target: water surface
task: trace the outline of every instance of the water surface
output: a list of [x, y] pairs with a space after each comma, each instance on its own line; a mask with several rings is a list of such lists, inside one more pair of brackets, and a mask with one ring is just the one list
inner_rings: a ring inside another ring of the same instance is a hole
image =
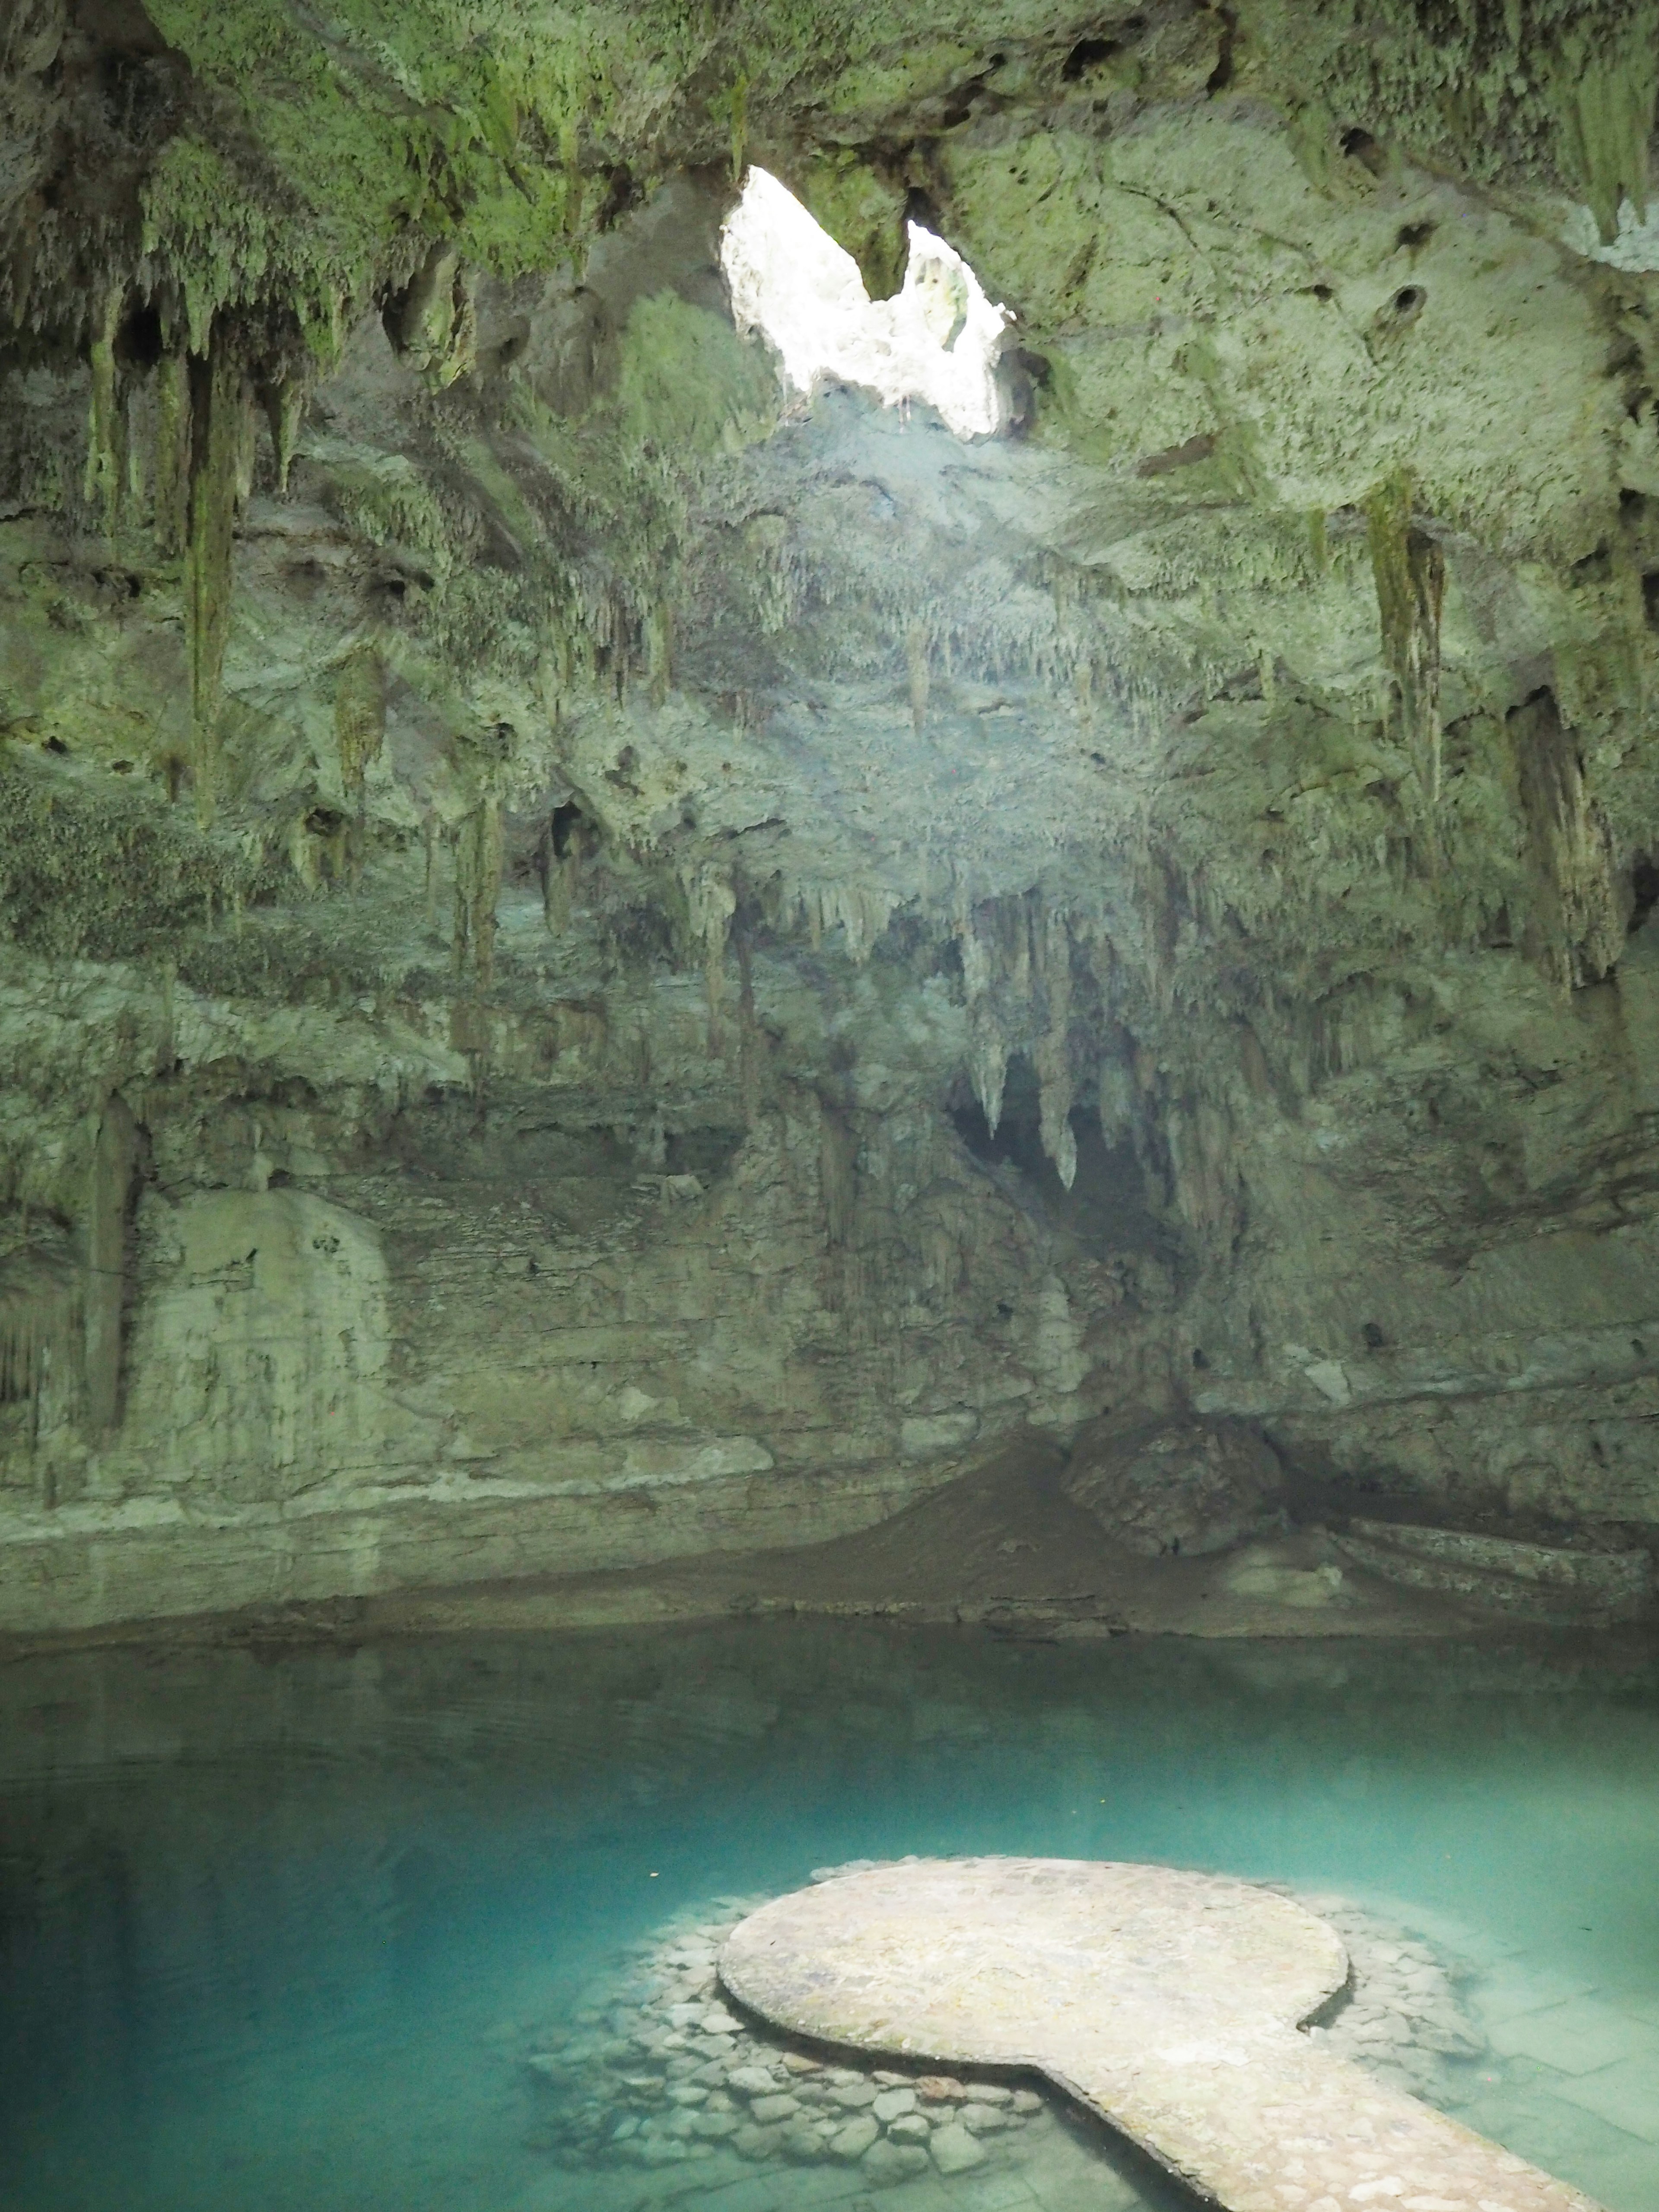
[[[1659, 2206], [1659, 1667], [1638, 1647], [1541, 1642], [1510, 1650], [1197, 1646], [1170, 1641], [1061, 1648], [842, 1624], [769, 1622], [677, 1631], [149, 1657], [128, 1650], [19, 1663], [0, 1676], [0, 2202], [21, 2212], [585, 2212], [605, 2192], [537, 2148], [533, 2087], [507, 2054], [525, 2023], [568, 2020], [624, 1944], [710, 1898], [794, 1887], [817, 1866], [860, 1856], [988, 1851], [1146, 1858], [1347, 1892], [1467, 1958], [1497, 2051], [1472, 2086], [1469, 2120], [1626, 2212]], [[677, 2170], [678, 2202], [720, 2212], [826, 2203], [842, 2178], [769, 2168], [742, 2193]]]

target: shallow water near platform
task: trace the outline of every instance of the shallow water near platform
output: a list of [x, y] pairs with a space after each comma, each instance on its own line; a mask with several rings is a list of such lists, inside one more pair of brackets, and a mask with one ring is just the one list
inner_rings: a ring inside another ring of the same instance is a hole
[[570, 2023], [627, 1948], [681, 1913], [799, 1886], [815, 1867], [861, 1856], [994, 1851], [1156, 1860], [1339, 1892], [1415, 1931], [1469, 1971], [1463, 1996], [1492, 2045], [1460, 2075], [1459, 2116], [1622, 2212], [1659, 2205], [1659, 1664], [1637, 1646], [1199, 1646], [1170, 1642], [1060, 1648], [848, 1624], [773, 1622], [623, 1634], [397, 1644], [357, 1651], [99, 1652], [16, 1663], [0, 1675], [0, 2197], [11, 2212], [599, 2212], [674, 2202], [696, 2212], [795, 2212], [833, 2203], [1067, 2212], [1171, 2199], [1098, 2166], [1091, 2131], [1053, 2129], [1047, 2153], [1005, 2156], [993, 2171], [873, 2193], [854, 2167], [744, 2167], [726, 2152], [657, 2174], [556, 2163], [522, 2053], [526, 2035]]

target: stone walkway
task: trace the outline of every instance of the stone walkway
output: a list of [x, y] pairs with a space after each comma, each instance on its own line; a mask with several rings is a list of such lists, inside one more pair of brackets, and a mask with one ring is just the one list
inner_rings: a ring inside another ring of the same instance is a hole
[[908, 1863], [841, 1877], [772, 1902], [739, 1924], [720, 1953], [720, 1978], [736, 1999], [781, 2027], [827, 2043], [944, 2063], [1040, 2071], [1146, 2149], [1167, 2168], [1230, 2212], [1596, 2212], [1588, 2197], [1312, 2043], [1297, 2027], [1346, 1984], [1348, 1961], [1334, 1931], [1291, 1900], [1243, 1883], [1152, 1867], [1034, 1858]]

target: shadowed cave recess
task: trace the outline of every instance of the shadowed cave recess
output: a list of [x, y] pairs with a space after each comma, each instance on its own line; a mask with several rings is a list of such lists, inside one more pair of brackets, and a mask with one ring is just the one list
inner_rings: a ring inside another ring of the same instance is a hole
[[[1116, 1613], [1253, 1626], [1640, 1613], [1659, 1492], [1659, 922], [1658, 227], [1647, 203], [1656, 27], [1648, 6], [1344, 0], [1110, 9], [484, 5], [21, 0], [4, 31], [0, 501], [0, 1631], [27, 1637], [244, 1612], [374, 1605], [709, 1561], [702, 1610], [751, 1585], [810, 1599], [816, 1569], [781, 1560], [957, 1494], [915, 1604], [1111, 1587]], [[964, 1527], [982, 1477], [1059, 1570], [975, 1577]], [[615, 1581], [545, 1595], [549, 1620], [658, 1612], [670, 1595]], [[1085, 1524], [1103, 1564], [1066, 1575]]]

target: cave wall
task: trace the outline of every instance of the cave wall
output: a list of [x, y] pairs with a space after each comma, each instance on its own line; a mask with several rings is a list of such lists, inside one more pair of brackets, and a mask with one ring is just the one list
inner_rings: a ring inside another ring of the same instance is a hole
[[[1548, 1], [1450, 15], [1423, 0], [900, 14], [744, 5], [690, 29], [672, 10], [504, 7], [487, 52], [446, 0], [381, 18], [346, 0], [327, 39], [275, 0], [27, 0], [0, 63], [0, 1626], [40, 1629], [802, 1542], [874, 1520], [1023, 1436], [1062, 1438], [1109, 1411], [1248, 1418], [1328, 1506], [1387, 1493], [1453, 1520], [1639, 1540], [1659, 1521], [1659, 248], [1647, 210], [1652, 9]], [[998, 434], [975, 440], [848, 388], [799, 394], [731, 310], [720, 232], [751, 160], [797, 190], [881, 296], [901, 279], [910, 217], [938, 230], [1009, 307]]]
[[1103, 1338], [1098, 1269], [1054, 1245], [936, 1118], [889, 1115], [860, 1139], [807, 1097], [759, 1118], [716, 1167], [653, 1169], [609, 1131], [511, 1133], [424, 1164], [395, 1131], [396, 1164], [258, 1188], [285, 1148], [279, 1129], [263, 1133], [253, 1188], [146, 1189], [136, 1209], [123, 1401], [114, 1425], [99, 1432], [71, 1395], [52, 1413], [28, 1398], [3, 1411], [8, 1447], [0, 1502], [9, 1626], [33, 1630], [647, 1563], [694, 1552], [800, 1543], [865, 1526], [1023, 1432], [1063, 1433], [1141, 1351], [1132, 1323]]

